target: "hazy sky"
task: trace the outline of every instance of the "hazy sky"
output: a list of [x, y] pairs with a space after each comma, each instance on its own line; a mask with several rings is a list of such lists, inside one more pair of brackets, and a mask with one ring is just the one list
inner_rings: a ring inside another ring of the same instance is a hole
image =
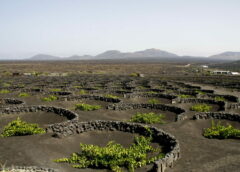
[[44, 53], [61, 56], [67, 56], [75, 54], [81, 55], [86, 54], [96, 55], [106, 50], [116, 49], [122, 51], [135, 51], [150, 48], [157, 48], [181, 55], [186, 55], [205, 56], [226, 51], [240, 51], [240, 0], [0, 0], [0, 58], [18, 58], [28, 57], [40, 53]]

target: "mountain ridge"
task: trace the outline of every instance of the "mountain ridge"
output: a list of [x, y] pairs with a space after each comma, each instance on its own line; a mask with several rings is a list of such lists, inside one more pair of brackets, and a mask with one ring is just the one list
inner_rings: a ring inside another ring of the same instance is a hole
[[88, 55], [78, 56], [80, 55], [75, 55], [68, 57], [61, 57], [44, 54], [38, 54], [25, 60], [72, 60], [91, 59], [112, 59], [131, 58], [142, 58], [155, 57], [153, 58], [179, 57], [178, 55], [165, 51], [157, 49], [151, 48], [153, 49], [147, 49], [142, 51], [130, 52], [122, 52], [118, 50], [109, 50], [95, 56]]
[[[155, 59], [170, 58], [168, 59], [184, 57], [192, 58], [196, 58], [193, 56], [180, 56], [176, 54], [167, 51], [159, 50], [161, 49], [150, 48], [152, 49], [141, 50], [143, 51], [127, 52], [122, 52], [118, 50], [109, 50], [99, 54], [95, 56], [87, 55], [81, 55], [83, 56], [78, 55], [74, 55], [67, 57], [61, 57], [45, 54], [38, 54], [32, 57], [25, 59], [26, 60], [34, 60], [32, 61], [43, 60], [98, 60], [111, 59], [115, 60], [122, 59], [133, 59], [133, 60], [138, 58], [141, 59], [149, 59], [153, 58]], [[216, 60], [220, 60], [233, 61], [240, 60], [240, 52], [227, 51], [222, 53], [206, 57], [197, 57], [199, 58], [203, 58]]]
[[218, 54], [210, 56], [208, 57], [211, 58], [219, 59], [232, 60], [240, 60], [240, 52], [227, 51], [219, 54]]

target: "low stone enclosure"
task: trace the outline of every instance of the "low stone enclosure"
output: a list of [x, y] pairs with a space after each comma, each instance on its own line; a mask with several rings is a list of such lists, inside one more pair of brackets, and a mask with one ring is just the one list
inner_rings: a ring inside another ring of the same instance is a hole
[[[52, 112], [56, 114], [62, 116], [64, 116], [69, 120], [61, 123], [65, 124], [63, 123], [68, 123], [70, 121], [78, 121], [78, 114], [75, 113], [69, 110], [62, 108], [51, 106], [19, 106], [21, 107], [16, 106], [8, 108], [0, 109], [0, 115], [3, 114], [13, 114], [17, 113], [32, 112], [44, 111], [45, 112]], [[61, 124], [59, 123], [57, 123], [55, 124], [51, 124], [46, 127], [46, 131], [49, 130], [47, 129], [53, 125]]]
[[230, 103], [232, 104], [228, 104], [227, 109], [240, 109], [240, 103]]
[[10, 106], [8, 105], [24, 105], [25, 103], [25, 102], [21, 100], [15, 99], [5, 98], [7, 99], [0, 99], [0, 107], [3, 108], [8, 106], [6, 105]]
[[98, 120], [94, 121], [84, 122], [71, 121], [64, 123], [54, 124], [48, 127], [47, 133], [48, 132], [53, 132], [53, 136], [60, 138], [65, 137], [71, 135], [79, 134], [85, 132], [96, 130], [119, 131], [126, 132], [135, 133], [146, 136], [149, 134], [149, 130], [151, 130], [153, 141], [165, 147], [166, 153], [165, 157], [154, 162], [153, 168], [152, 171], [155, 172], [164, 172], [167, 167], [173, 167], [173, 163], [180, 158], [180, 150], [179, 143], [175, 138], [175, 137], [168, 133], [162, 130], [155, 127], [149, 127], [145, 125], [141, 124], [125, 122], [115, 121], [111, 121]]
[[107, 102], [116, 103], [120, 103], [121, 101], [120, 99], [116, 98], [110, 98], [101, 96], [91, 95], [82, 95], [78, 96], [68, 96], [59, 98], [59, 100], [70, 101], [80, 100], [82, 99], [93, 100], [97, 100]]
[[120, 103], [116, 104], [111, 104], [107, 106], [107, 109], [114, 110], [124, 110], [139, 109], [143, 108], [150, 109], [156, 109], [160, 110], [173, 112], [177, 114], [176, 115], [175, 121], [178, 121], [186, 119], [188, 117], [184, 114], [185, 110], [183, 109], [178, 107], [165, 105], [163, 104], [144, 104], [124, 103]]
[[133, 98], [144, 97], [148, 98], [152, 97], [159, 98], [164, 98], [172, 100], [173, 99], [177, 98], [177, 96], [173, 95], [166, 94], [162, 94], [156, 93], [158, 94], [148, 93], [130, 93], [128, 94], [124, 94], [124, 98]]
[[23, 92], [34, 93], [39, 93], [44, 92], [44, 89], [42, 88], [25, 88], [27, 89], [22, 89]]
[[227, 103], [223, 101], [218, 101], [210, 99], [205, 99], [189, 98], [177, 98], [173, 100], [172, 101], [173, 104], [178, 103], [193, 103], [195, 104], [200, 103], [215, 104], [219, 106], [219, 110], [224, 111], [227, 107]]
[[16, 166], [12, 167], [8, 167], [3, 169], [3, 168], [1, 169], [0, 167], [0, 172], [59, 172], [59, 171], [55, 169], [47, 168], [32, 166]]
[[194, 121], [195, 120], [204, 119], [217, 119], [228, 120], [233, 121], [240, 122], [240, 116], [239, 114], [224, 112], [204, 112], [206, 113], [202, 112], [204, 113], [198, 113], [193, 116]]
[[235, 102], [236, 102], [236, 103], [240, 101], [240, 99], [236, 96], [231, 95], [227, 95], [213, 94], [204, 94], [206, 95], [202, 95], [202, 97], [210, 97], [208, 98], [222, 97], [228, 101]]
[[66, 91], [50, 91], [52, 92], [47, 92], [44, 94], [51, 94], [61, 96], [65, 96], [70, 95], [73, 93]]

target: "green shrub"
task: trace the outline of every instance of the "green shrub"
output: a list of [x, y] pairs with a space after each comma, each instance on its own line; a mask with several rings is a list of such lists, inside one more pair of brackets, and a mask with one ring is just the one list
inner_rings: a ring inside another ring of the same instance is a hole
[[109, 98], [118, 99], [119, 97], [114, 95], [108, 94], [103, 97]]
[[11, 122], [5, 126], [2, 133], [1, 134], [2, 137], [18, 136], [31, 135], [36, 134], [40, 134], [45, 133], [45, 130], [41, 128], [38, 127], [38, 124], [31, 124], [24, 121], [23, 121], [18, 117], [17, 119]]
[[152, 91], [149, 91], [145, 93], [149, 94], [158, 94], [158, 92]]
[[101, 109], [101, 106], [99, 105], [93, 105], [81, 103], [82, 104], [76, 104], [75, 107], [76, 110], [89, 111], [91, 111]]
[[[67, 163], [72, 164], [72, 167], [77, 168], [104, 168], [109, 169], [116, 172], [121, 172], [124, 167], [128, 169], [129, 171], [134, 172], [134, 169], [144, 166], [148, 164], [152, 163], [158, 159], [163, 158], [164, 156], [160, 149], [156, 149], [151, 146], [151, 138], [149, 137], [137, 136], [139, 137], [135, 137], [134, 142], [129, 148], [125, 148], [120, 144], [116, 143], [113, 141], [108, 142], [107, 146], [101, 147], [96, 145], [86, 144], [80, 144], [81, 152], [79, 153], [74, 153], [68, 158], [62, 158], [54, 161], [57, 162], [63, 162]], [[148, 156], [150, 155], [147, 153], [156, 154], [155, 156]]]
[[182, 94], [177, 96], [180, 98], [193, 98], [193, 96], [191, 95]]
[[147, 87], [141, 86], [137, 86], [138, 89], [142, 90], [147, 89]]
[[20, 93], [19, 92], [18, 97], [28, 97], [31, 96], [27, 93]]
[[58, 99], [58, 97], [53, 95], [51, 95], [47, 97], [43, 97], [42, 100], [42, 101], [51, 102], [49, 101], [54, 101]]
[[156, 114], [153, 112], [149, 112], [151, 113], [137, 113], [133, 116], [131, 117], [130, 122], [135, 122], [149, 124], [153, 124], [155, 123], [162, 124], [164, 123], [163, 119], [166, 117], [162, 114]]
[[1, 89], [3, 90], [0, 90], [0, 94], [5, 94], [10, 93], [10, 91], [5, 89]]
[[194, 91], [200, 95], [205, 95], [206, 93], [202, 91], [198, 90]]
[[97, 90], [101, 90], [102, 88], [98, 86], [94, 86], [93, 88], [92, 86], [92, 89]]
[[209, 112], [212, 108], [212, 106], [205, 104], [195, 104], [197, 105], [193, 105], [190, 109], [190, 110], [200, 112]]
[[132, 73], [128, 76], [135, 77], [139, 77], [141, 75], [138, 73]]
[[87, 94], [87, 92], [85, 90], [81, 89], [78, 93], [81, 95]]
[[3, 87], [10, 87], [12, 85], [8, 83], [3, 83]]
[[24, 86], [25, 88], [25, 84], [18, 84], [18, 86], [23, 88]]
[[50, 89], [50, 91], [54, 92], [58, 92], [63, 90], [59, 88], [54, 88], [56, 89]]
[[82, 86], [73, 86], [73, 87], [78, 89], [82, 88]]
[[216, 96], [214, 99], [214, 100], [219, 101], [226, 101], [226, 99], [225, 98], [220, 96]]
[[159, 104], [161, 102], [159, 100], [155, 99], [152, 99], [148, 100], [148, 103], [151, 104]]
[[234, 138], [240, 138], [240, 131], [239, 129], [235, 129], [234, 127], [229, 124], [226, 126], [220, 124], [222, 123], [218, 122], [216, 125], [213, 120], [212, 123], [212, 124], [210, 128], [204, 129], [203, 135], [204, 137], [212, 139], [213, 138], [221, 139]]

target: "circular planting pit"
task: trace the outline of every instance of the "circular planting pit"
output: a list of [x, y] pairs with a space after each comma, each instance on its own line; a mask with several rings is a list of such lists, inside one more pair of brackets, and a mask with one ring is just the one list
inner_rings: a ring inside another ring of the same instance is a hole
[[[181, 108], [173, 106], [170, 106], [162, 104], [134, 104], [128, 103], [130, 104], [124, 103], [118, 103], [120, 104], [115, 104], [109, 105], [108, 104], [107, 109], [111, 110], [122, 111], [131, 110], [146, 109], [154, 112], [161, 113], [165, 115], [165, 118], [166, 122], [170, 122], [182, 120], [186, 118], [185, 113], [184, 115], [185, 110]], [[132, 115], [134, 115], [133, 113]]]
[[193, 115], [197, 112], [191, 108], [198, 105], [203, 106], [210, 106], [209, 112], [224, 111], [226, 108], [226, 103], [223, 101], [218, 101], [207, 99], [203, 99], [187, 98], [178, 98], [174, 100], [173, 100], [175, 104], [179, 107], [186, 109], [186, 111], [191, 115]]
[[129, 94], [124, 94], [124, 102], [129, 103], [148, 103], [154, 99], [156, 101], [161, 104], [172, 104], [172, 100], [176, 98], [176, 96], [174, 96], [166, 94], [162, 94], [148, 93], [141, 93], [143, 94], [135, 93], [131, 93]]
[[240, 127], [240, 115], [238, 114], [231, 113], [225, 112], [219, 113], [215, 112], [215, 113], [208, 112], [206, 113], [198, 113], [193, 116], [193, 119], [196, 120], [204, 119], [207, 120], [211, 120], [211, 126], [206, 127], [208, 128], [208, 129], [204, 131], [203, 135], [208, 138], [216, 138], [220, 139], [235, 138], [239, 139], [240, 137], [239, 131]]
[[36, 123], [38, 124], [42, 127], [46, 128], [51, 124], [59, 123], [78, 120], [78, 115], [75, 113], [65, 109], [56, 107], [40, 106], [24, 106], [20, 107], [14, 107], [2, 109], [0, 111], [0, 124], [1, 128], [6, 125], [10, 122], [17, 119], [19, 117], [20, 119], [29, 123]]
[[83, 100], [93, 100], [106, 102], [113, 103], [117, 103], [121, 102], [121, 100], [117, 98], [110, 98], [102, 96], [92, 95], [80, 95], [78, 96], [69, 96], [60, 98], [60, 100], [69, 101], [74, 101], [78, 100], [76, 101]]
[[[98, 121], [80, 122], [69, 122], [69, 123], [53, 125], [49, 130], [54, 133], [53, 135], [60, 138], [60, 140], [54, 142], [58, 143], [56, 144], [61, 144], [61, 140], [64, 142], [75, 142], [76, 139], [80, 139], [79, 141], [85, 137], [85, 143], [98, 144], [103, 145], [108, 141], [112, 139], [116, 140], [116, 141], [121, 143], [127, 145], [131, 143], [132, 137], [136, 134], [148, 136], [150, 130], [152, 134], [153, 142], [163, 148], [163, 151], [165, 154], [164, 158], [156, 160], [151, 166], [149, 170], [156, 171], [156, 172], [160, 171], [164, 172], [166, 168], [171, 167], [176, 160], [180, 157], [180, 150], [178, 141], [171, 135], [157, 128], [153, 127], [147, 127], [141, 124], [121, 122], [117, 121], [108, 121], [96, 120]], [[94, 169], [84, 170], [85, 171], [90, 171]], [[86, 132], [89, 132], [89, 134], [85, 135]], [[65, 157], [69, 156], [69, 154], [66, 154]], [[129, 139], [121, 139], [123, 137]], [[78, 149], [75, 151], [79, 150], [79, 147], [75, 147]], [[95, 141], [90, 140], [94, 138]], [[63, 167], [61, 163], [59, 166]], [[120, 133], [122, 132], [128, 132], [126, 133]], [[99, 133], [100, 130], [102, 134]], [[61, 156], [57, 158], [62, 158]], [[146, 171], [145, 169], [141, 171]], [[92, 143], [96, 141], [96, 143]]]
[[152, 112], [156, 114], [163, 114], [164, 116], [163, 120], [164, 124], [177, 121], [176, 120], [176, 113], [168, 111], [164, 111], [157, 109], [153, 109], [141, 108], [137, 109], [119, 110], [121, 111], [116, 110], [112, 110], [108, 109], [107, 111], [104, 107], [102, 109], [91, 111], [86, 111], [76, 110], [79, 116], [79, 119], [81, 119], [81, 121], [101, 120], [110, 120], [119, 121], [120, 118], [123, 121], [128, 121], [132, 118], [131, 117], [138, 113], [150, 113]]

